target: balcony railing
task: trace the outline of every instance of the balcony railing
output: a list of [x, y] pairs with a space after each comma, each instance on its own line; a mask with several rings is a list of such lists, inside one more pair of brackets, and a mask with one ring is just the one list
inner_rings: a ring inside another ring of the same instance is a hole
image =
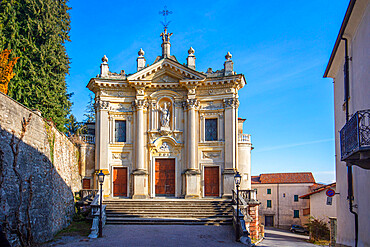
[[241, 143], [249, 143], [251, 141], [250, 138], [250, 134], [239, 134], [238, 137], [238, 142]]
[[86, 143], [95, 144], [95, 137], [94, 135], [84, 134], [86, 135], [81, 135], [80, 137], [82, 141]]
[[[340, 131], [341, 156], [341, 160], [350, 162], [354, 164], [358, 164], [364, 166], [358, 163], [363, 163], [362, 159], [365, 158], [367, 163], [370, 162], [368, 155], [363, 155], [370, 150], [370, 110], [363, 110], [355, 113], [352, 117]], [[369, 163], [365, 166], [370, 166]]]

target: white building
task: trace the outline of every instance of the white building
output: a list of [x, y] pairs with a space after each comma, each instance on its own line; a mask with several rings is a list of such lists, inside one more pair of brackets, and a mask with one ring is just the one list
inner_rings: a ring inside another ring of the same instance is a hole
[[313, 218], [321, 220], [324, 222], [329, 223], [329, 218], [336, 217], [336, 210], [337, 206], [336, 201], [336, 195], [335, 195], [329, 199], [325, 192], [329, 189], [336, 190], [336, 183], [331, 183], [333, 184], [319, 186], [316, 188], [311, 192], [306, 194], [299, 197], [301, 199], [307, 199], [309, 202], [310, 207], [309, 205], [310, 216], [315, 217]]
[[243, 134], [243, 119], [238, 119], [239, 96], [238, 92], [246, 83], [243, 75], [233, 71], [232, 55], [228, 52], [225, 57], [224, 68], [220, 70], [203, 72], [196, 71], [194, 49], [190, 48], [184, 65], [178, 62], [174, 55], [170, 54], [170, 34], [166, 28], [162, 34], [162, 53], [151, 65], [147, 65], [143, 50], [138, 51], [137, 64], [137, 71], [128, 75], [122, 70], [120, 74], [109, 72], [108, 59], [105, 55], [102, 60], [100, 75], [90, 80], [87, 86], [95, 94], [96, 108], [96, 128], [95, 171], [102, 170], [107, 174], [104, 184], [105, 196], [113, 197], [146, 198], [165, 197], [190, 198], [231, 197], [234, 186], [234, 175], [237, 170], [242, 174], [241, 189], [250, 189], [250, 158], [251, 146], [250, 135]]
[[370, 246], [370, 212], [369, 208], [370, 204], [370, 118], [370, 7], [369, 0], [351, 0], [346, 13], [332, 52], [325, 72], [324, 77], [333, 78], [334, 92], [335, 132], [336, 166], [337, 196], [337, 246]]
[[303, 172], [301, 173], [281, 173], [261, 174], [258, 176], [252, 176], [252, 189], [257, 189], [257, 200], [262, 203], [259, 207], [260, 222], [267, 226], [272, 226], [280, 228], [289, 228], [292, 224], [303, 225], [308, 222], [309, 210], [309, 200], [300, 199], [299, 196], [311, 192], [311, 187], [316, 183], [311, 172]]

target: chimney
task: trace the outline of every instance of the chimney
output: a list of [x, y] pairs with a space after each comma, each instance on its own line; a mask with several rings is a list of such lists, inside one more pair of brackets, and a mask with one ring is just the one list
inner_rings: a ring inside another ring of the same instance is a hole
[[101, 69], [100, 73], [100, 77], [108, 77], [109, 69], [108, 63], [108, 59], [105, 54], [102, 59], [102, 62], [100, 68]]
[[195, 51], [194, 50], [191, 46], [189, 50], [188, 49], [188, 54], [189, 54], [187, 58], [187, 67], [188, 67], [195, 70], [195, 60], [196, 58], [194, 54]]
[[146, 59], [144, 57], [145, 52], [141, 49], [140, 49], [138, 53], [139, 57], [138, 55], [137, 62], [137, 71], [141, 70], [141, 69], [145, 68]]
[[226, 60], [224, 64], [224, 74], [225, 76], [232, 75], [234, 74], [233, 69], [233, 63], [231, 59], [232, 58], [232, 54], [229, 52], [225, 55]]

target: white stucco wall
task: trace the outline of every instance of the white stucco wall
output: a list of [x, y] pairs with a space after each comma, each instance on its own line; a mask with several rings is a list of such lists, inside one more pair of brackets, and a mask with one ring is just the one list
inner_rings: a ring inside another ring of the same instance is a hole
[[[327, 201], [326, 190], [322, 191], [311, 195], [309, 200], [310, 202], [310, 215], [317, 219], [323, 220], [323, 221], [328, 223], [329, 221], [329, 217], [335, 217], [337, 216], [336, 212], [337, 202], [336, 204], [337, 195], [334, 196], [332, 200], [332, 205], [326, 205]], [[331, 189], [335, 189], [335, 187]]]
[[[350, 91], [349, 112], [350, 116], [358, 110], [370, 109], [370, 84], [369, 80], [370, 76], [370, 16], [369, 12], [370, 8], [369, 1], [357, 1], [344, 35], [349, 39], [349, 56], [352, 58], [350, 64]], [[340, 195], [337, 195], [337, 243], [350, 246], [354, 246], [355, 242], [355, 230], [354, 215], [349, 212], [349, 207], [347, 197], [348, 193], [347, 174], [347, 170], [346, 163], [341, 161], [339, 132], [345, 124], [346, 118], [343, 105], [344, 101], [344, 84], [343, 75], [344, 53], [344, 41], [338, 50], [330, 72], [328, 77], [333, 77], [334, 81], [335, 128], [336, 170], [337, 191]], [[369, 191], [370, 185], [370, 171], [357, 167], [353, 167], [354, 195], [354, 204], [358, 206], [355, 210], [359, 216], [359, 239], [358, 246], [370, 246], [370, 221], [369, 223], [370, 213], [369, 209], [370, 201], [370, 195]]]

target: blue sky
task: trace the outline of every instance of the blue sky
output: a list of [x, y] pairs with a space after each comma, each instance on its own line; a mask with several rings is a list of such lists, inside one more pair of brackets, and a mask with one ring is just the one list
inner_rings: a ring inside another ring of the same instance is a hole
[[166, 5], [173, 13], [170, 17], [169, 31], [174, 33], [171, 39], [171, 54], [176, 56], [180, 63], [185, 63], [188, 49], [192, 46], [195, 50], [197, 70], [201, 71], [222, 69], [226, 54], [229, 50], [233, 54], [234, 70], [245, 75], [247, 85], [239, 91], [240, 99], [239, 116], [247, 119], [244, 126], [245, 132], [252, 134], [253, 149], [252, 154], [252, 174], [257, 175], [261, 173], [312, 171], [318, 182], [331, 183], [334, 179], [335, 162], [334, 139], [333, 86], [331, 80], [322, 77], [346, 10], [349, 0], [335, 0], [241, 1], [97, 1], [70, 0], [71, 30], [70, 34], [72, 42], [67, 43], [67, 51], [71, 61], [70, 74], [67, 78], [68, 90], [74, 93], [72, 100], [74, 104], [71, 112], [82, 122], [90, 91], [86, 87], [89, 79], [98, 75], [102, 56], [107, 55], [111, 72], [118, 72], [123, 69], [128, 73], [135, 73], [137, 53], [141, 47], [145, 51], [146, 62], [151, 64], [161, 52], [161, 37], [162, 27], [160, 23], [164, 18], [158, 13]]

